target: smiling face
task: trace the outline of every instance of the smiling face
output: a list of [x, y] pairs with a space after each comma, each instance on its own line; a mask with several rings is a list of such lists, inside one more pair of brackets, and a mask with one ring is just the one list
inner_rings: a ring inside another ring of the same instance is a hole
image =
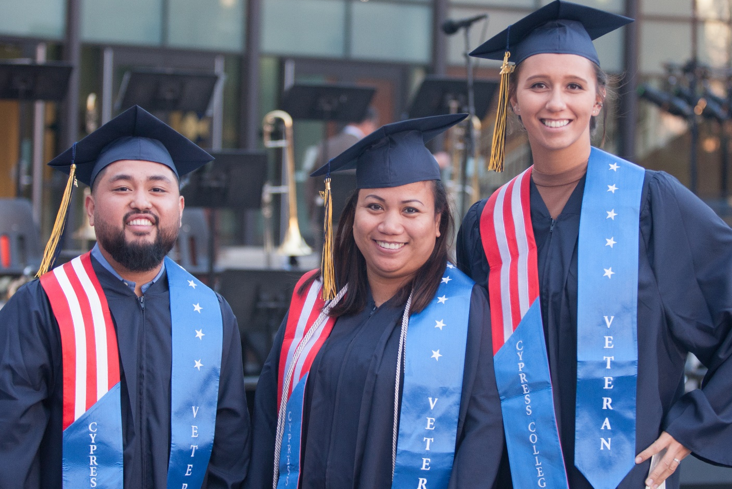
[[84, 203], [91, 225], [95, 227], [98, 243], [105, 256], [114, 266], [114, 261], [126, 270], [140, 272], [155, 269], [174, 244], [180, 225], [184, 203], [178, 188], [178, 181], [174, 173], [165, 165], [146, 161], [122, 160], [108, 165], [96, 178], [92, 193]]
[[397, 187], [359, 190], [354, 219], [353, 234], [355, 242], [365, 259], [368, 277], [373, 289], [374, 282], [404, 284], [414, 276], [430, 257], [435, 246], [436, 238], [440, 236], [440, 215], [435, 213], [433, 181], [421, 181]]
[[533, 155], [535, 159], [555, 158], [560, 157], [570, 163], [575, 163], [580, 159], [588, 158], [590, 150], [590, 118], [599, 114], [604, 97], [602, 88], [598, 93], [596, 69], [590, 60], [577, 55], [544, 53], [529, 57], [520, 64], [517, 79], [515, 92], [510, 101], [514, 111], [519, 116], [527, 132]]

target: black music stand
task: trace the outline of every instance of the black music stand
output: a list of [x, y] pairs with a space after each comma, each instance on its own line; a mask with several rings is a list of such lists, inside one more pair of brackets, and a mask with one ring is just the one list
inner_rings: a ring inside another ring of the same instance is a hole
[[[486, 114], [499, 83], [494, 81], [472, 81], [473, 87], [473, 107], [471, 108], [471, 99], [468, 79], [454, 78], [432, 75], [427, 75], [412, 102], [409, 112], [409, 117], [414, 118], [459, 112], [472, 113], [482, 120]], [[465, 212], [465, 193], [468, 151], [464, 151], [461, 166], [461, 188], [459, 204], [459, 211], [461, 219]], [[476, 142], [472, 141], [472, 120], [468, 117], [468, 127], [465, 142], [466, 148], [472, 148]]]
[[325, 165], [327, 161], [328, 122], [333, 121], [348, 123], [362, 121], [366, 115], [369, 106], [376, 91], [375, 87], [367, 87], [344, 84], [324, 84], [320, 85], [306, 84], [299, 85], [295, 84], [284, 93], [283, 100], [283, 110], [287, 112], [296, 120], [320, 120], [324, 122], [320, 166]]
[[168, 70], [152, 70], [136, 69], [126, 72], [123, 78], [115, 105], [115, 110], [122, 111], [134, 105], [139, 105], [150, 111], [194, 111], [202, 114], [207, 111], [219, 77], [215, 72], [191, 72]]
[[344, 84], [324, 84], [320, 85], [302, 84], [295, 84], [286, 91], [283, 96], [282, 109], [290, 114], [293, 119], [347, 122], [359, 122], [363, 119], [376, 89], [372, 87], [366, 87]]
[[[59, 102], [63, 100], [68, 90], [68, 84], [73, 65], [63, 62], [51, 62], [37, 63], [28, 59], [17, 59], [0, 61], [0, 99], [14, 99], [24, 101], [52, 101]], [[16, 187], [17, 195], [22, 196], [23, 177], [24, 172], [20, 165], [17, 172]], [[23, 126], [23, 110], [19, 110], [20, 127]]]
[[[458, 112], [467, 112], [468, 98], [467, 80], [463, 78], [456, 78], [433, 75], [427, 75], [421, 85], [410, 106], [408, 113], [410, 118], [417, 118], [435, 115], [449, 114], [453, 105]], [[475, 114], [480, 120], [484, 119], [499, 83], [495, 81], [475, 80], [474, 84], [475, 90]]]
[[208, 245], [209, 261], [209, 286], [213, 287], [215, 278], [214, 273], [214, 263], [215, 259], [214, 240], [216, 224], [216, 209], [224, 208], [253, 209], [261, 207], [261, 197], [267, 171], [267, 157], [265, 151], [238, 150], [211, 152], [215, 160], [189, 175], [183, 183], [181, 191], [187, 205], [193, 207], [204, 207], [209, 209], [209, 241]]
[[69, 78], [73, 67], [70, 63], [58, 62], [51, 62], [37, 63], [26, 60], [5, 60], [0, 63], [0, 99], [13, 99], [39, 101], [61, 101], [67, 93]]

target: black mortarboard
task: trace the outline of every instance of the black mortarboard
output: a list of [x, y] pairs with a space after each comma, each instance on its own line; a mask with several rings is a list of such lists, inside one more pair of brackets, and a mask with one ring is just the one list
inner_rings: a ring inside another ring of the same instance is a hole
[[[592, 41], [633, 21], [632, 19], [593, 8], [559, 0], [555, 0], [525, 17], [490, 39], [470, 53], [471, 56], [504, 61], [500, 70], [501, 79], [499, 90], [498, 110], [495, 123], [489, 169], [501, 172], [503, 167], [508, 109], [508, 93], [509, 77], [515, 66], [531, 56], [544, 53], [561, 54], [571, 54], [585, 57], [599, 66], [600, 62], [596, 50]], [[509, 58], [515, 64], [509, 65]]]
[[311, 174], [312, 177], [324, 175], [343, 170], [356, 169], [357, 188], [383, 188], [394, 187], [416, 182], [440, 179], [440, 169], [434, 157], [426, 147], [425, 143], [467, 117], [467, 114], [451, 114], [414, 119], [388, 124], [383, 126], [361, 140]]
[[471, 56], [489, 59], [502, 60], [506, 51], [511, 52], [511, 61], [517, 64], [529, 57], [541, 53], [574, 54], [587, 58], [599, 65], [599, 59], [592, 41], [633, 21], [633, 19], [585, 6], [559, 0], [555, 0], [525, 17], [490, 39], [471, 52]]
[[72, 163], [76, 164], [76, 179], [91, 186], [98, 173], [111, 163], [122, 160], [141, 160], [159, 163], [167, 166], [178, 176], [188, 173], [215, 159], [191, 141], [140, 107], [133, 106], [105, 124], [53, 159], [48, 165], [68, 174]]
[[77, 179], [91, 187], [99, 172], [111, 163], [122, 160], [144, 160], [162, 164], [168, 167], [179, 177], [196, 169], [210, 161], [214, 158], [185, 137], [140, 107], [133, 106], [88, 135], [48, 163], [52, 167], [69, 175], [57, 216], [39, 268], [37, 276], [46, 273], [54, 263], [57, 253], [57, 246], [64, 230], [69, 202]]
[[352, 169], [356, 169], [357, 188], [391, 188], [421, 181], [440, 180], [440, 170], [436, 160], [429, 150], [425, 147], [425, 143], [466, 118], [468, 114], [450, 114], [413, 119], [384, 125], [349, 148], [312, 173], [311, 177], [325, 175], [325, 191], [321, 193], [325, 202], [324, 241], [321, 263], [321, 275], [323, 279], [322, 296], [323, 300], [331, 300], [336, 296], [333, 256], [332, 205], [331, 198], [330, 173]]

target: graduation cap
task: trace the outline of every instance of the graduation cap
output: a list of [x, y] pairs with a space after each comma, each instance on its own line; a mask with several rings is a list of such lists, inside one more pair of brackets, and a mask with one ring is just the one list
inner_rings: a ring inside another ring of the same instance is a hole
[[92, 186], [98, 173], [111, 163], [122, 160], [139, 160], [155, 162], [167, 166], [179, 177], [196, 169], [214, 159], [210, 154], [157, 118], [138, 106], [133, 106], [99, 128], [50, 161], [48, 165], [67, 174], [71, 172], [71, 166], [75, 165], [75, 177], [83, 183]]
[[356, 169], [357, 189], [370, 188], [391, 188], [421, 181], [440, 180], [440, 168], [430, 151], [426, 148], [425, 143], [466, 118], [468, 114], [450, 114], [409, 120], [388, 124], [376, 130], [312, 173], [311, 177], [325, 175], [325, 192], [321, 193], [325, 202], [324, 245], [321, 261], [321, 272], [323, 279], [323, 300], [330, 300], [336, 295], [332, 253], [333, 249], [332, 224], [332, 213], [330, 193], [330, 173]]
[[[471, 56], [488, 59], [503, 60], [501, 71], [501, 83], [499, 94], [498, 112], [493, 138], [492, 152], [489, 168], [502, 172], [505, 142], [508, 96], [508, 79], [515, 66], [531, 56], [546, 53], [579, 55], [588, 59], [599, 66], [599, 58], [592, 41], [633, 21], [633, 19], [585, 6], [559, 0], [555, 0], [525, 17], [490, 39], [470, 53]], [[510, 57], [515, 65], [508, 65]]]
[[123, 160], [137, 160], [154, 162], [167, 166], [178, 178], [215, 159], [191, 141], [140, 107], [133, 106], [105, 124], [73, 145], [48, 163], [52, 167], [69, 175], [66, 187], [50, 239], [46, 247], [38, 276], [48, 271], [55, 258], [55, 251], [65, 225], [66, 215], [73, 187], [78, 180], [92, 187], [98, 173], [112, 163]]

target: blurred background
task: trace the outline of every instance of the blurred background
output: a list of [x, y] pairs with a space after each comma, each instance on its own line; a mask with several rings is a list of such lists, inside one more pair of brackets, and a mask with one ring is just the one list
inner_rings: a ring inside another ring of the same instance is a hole
[[[44, 166], [51, 158], [131, 105], [139, 104], [215, 155], [218, 160], [183, 184], [188, 205], [180, 238], [171, 255], [227, 297], [240, 321], [248, 382], [251, 388], [290, 300], [293, 284], [303, 270], [318, 266], [321, 229], [317, 185], [308, 184], [307, 174], [335, 153], [347, 134], [357, 139], [374, 127], [361, 125], [367, 119], [377, 126], [409, 117], [470, 110], [474, 121], [437, 140], [433, 146], [460, 219], [468, 206], [532, 164], [526, 139], [517, 120], [510, 123], [505, 173], [497, 174], [484, 170], [492, 136], [499, 63], [482, 60], [467, 61], [464, 53], [549, 1], [543, 0], [0, 0], [0, 290], [7, 295], [37, 268], [42, 245], [49, 236], [66, 178]], [[710, 204], [723, 219], [730, 222], [729, 170], [732, 93], [732, 0], [575, 0], [579, 3], [636, 18], [636, 22], [595, 42], [604, 70], [616, 76], [613, 103], [606, 104], [607, 118], [598, 129], [594, 142], [611, 152], [648, 168], [668, 171]], [[85, 189], [78, 188], [74, 197], [59, 260], [69, 259], [93, 245], [94, 235], [81, 209]], [[732, 487], [731, 478], [715, 480], [714, 471], [706, 470], [706, 478], [687, 480], [684, 487]], [[689, 386], [698, 384], [704, 371], [692, 357], [689, 362]], [[346, 177], [338, 186], [345, 196], [354, 184]], [[468, 79], [474, 79], [474, 97], [469, 97]]]

